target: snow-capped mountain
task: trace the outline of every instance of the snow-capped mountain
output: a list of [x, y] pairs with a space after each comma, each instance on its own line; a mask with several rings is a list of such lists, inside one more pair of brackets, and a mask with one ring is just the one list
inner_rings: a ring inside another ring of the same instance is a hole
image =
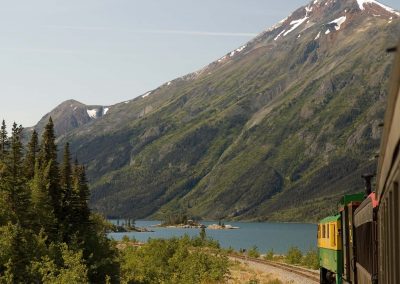
[[108, 111], [103, 107], [78, 106], [80, 116], [76, 117], [70, 102], [66, 102], [59, 110], [51, 112], [60, 133], [65, 133], [59, 143], [70, 142], [72, 151], [87, 167], [92, 189], [92, 207], [110, 216], [129, 216], [134, 218], [155, 217], [183, 211], [191, 216], [210, 218], [245, 218], [294, 221], [315, 220], [320, 212], [335, 206], [337, 200], [343, 193], [359, 191], [363, 187], [360, 175], [375, 168], [375, 153], [379, 145], [380, 127], [385, 107], [388, 79], [390, 75], [393, 56], [385, 50], [398, 43], [400, 32], [400, 17], [398, 12], [376, 1], [346, 0], [315, 0], [299, 9], [243, 46], [235, 48], [202, 69], [162, 85], [158, 88], [129, 101], [109, 107]]

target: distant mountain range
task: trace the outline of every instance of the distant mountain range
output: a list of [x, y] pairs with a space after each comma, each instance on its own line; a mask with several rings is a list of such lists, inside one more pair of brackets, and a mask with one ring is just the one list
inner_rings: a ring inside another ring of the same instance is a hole
[[344, 193], [359, 191], [362, 187], [361, 173], [375, 170], [375, 157], [380, 141], [380, 127], [386, 103], [387, 84], [391, 69], [392, 56], [384, 51], [398, 41], [400, 33], [400, 13], [373, 0], [316, 0], [299, 9], [243, 46], [234, 50], [200, 70], [167, 83], [133, 100], [110, 106], [88, 106], [72, 100], [63, 103], [44, 117], [35, 127], [40, 132], [50, 116], [54, 119], [60, 145], [68, 141], [81, 162], [87, 166], [92, 192], [91, 207], [109, 216], [127, 216], [135, 218], [159, 218], [169, 214], [186, 213], [190, 216], [210, 219], [229, 218], [261, 220], [312, 221], [335, 207], [339, 197]]

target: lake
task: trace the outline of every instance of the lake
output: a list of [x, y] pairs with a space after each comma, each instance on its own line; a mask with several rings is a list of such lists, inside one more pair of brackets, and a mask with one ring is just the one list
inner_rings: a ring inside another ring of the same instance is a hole
[[[231, 247], [237, 250], [244, 248], [248, 249], [255, 245], [261, 253], [265, 253], [271, 249], [276, 253], [282, 254], [287, 252], [288, 248], [292, 246], [296, 246], [304, 252], [316, 247], [316, 235], [317, 225], [313, 224], [279, 223], [243, 222], [227, 222], [224, 224], [240, 227], [240, 229], [230, 230], [212, 230], [206, 229], [207, 236], [219, 241], [222, 247], [226, 248]], [[150, 227], [153, 225], [160, 224], [160, 221], [151, 221], [139, 220], [135, 222], [137, 227], [145, 227], [155, 232], [139, 232], [117, 233], [110, 233], [109, 237], [116, 240], [121, 240], [124, 235], [135, 238], [137, 241], [145, 242], [150, 238], [165, 238], [179, 237], [184, 235], [195, 236], [199, 234], [200, 229], [163, 228], [159, 227]], [[218, 223], [214, 221], [204, 221], [200, 223], [207, 225]], [[116, 220], [110, 220], [115, 224]]]

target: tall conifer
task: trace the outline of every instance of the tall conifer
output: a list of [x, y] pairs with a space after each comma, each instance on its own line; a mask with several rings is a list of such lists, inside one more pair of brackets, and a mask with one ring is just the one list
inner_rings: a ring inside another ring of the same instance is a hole
[[48, 123], [45, 128], [42, 138], [41, 147], [39, 155], [39, 164], [42, 171], [49, 166], [48, 171], [47, 181], [46, 181], [54, 210], [54, 213], [57, 219], [61, 219], [62, 212], [61, 211], [62, 197], [62, 193], [60, 189], [59, 180], [59, 166], [57, 160], [57, 147], [55, 143], [54, 125], [51, 117]]
[[79, 165], [75, 160], [73, 179], [73, 195], [72, 199], [74, 215], [74, 222], [76, 222], [76, 226], [78, 227], [83, 224], [83, 225], [89, 223], [90, 210], [88, 206], [88, 201], [90, 192], [87, 183], [86, 175], [84, 166]]
[[27, 153], [25, 159], [25, 173], [28, 180], [31, 180], [34, 176], [34, 174], [36, 159], [38, 155], [40, 149], [39, 146], [38, 135], [36, 131], [37, 130], [34, 130], [31, 137], [29, 144], [28, 142], [28, 146]]
[[8, 150], [9, 142], [7, 130], [6, 124], [4, 119], [2, 122], [2, 124], [0, 130], [0, 161], [4, 161], [6, 154]]
[[5, 194], [7, 202], [12, 214], [13, 221], [22, 224], [26, 224], [30, 221], [28, 220], [30, 204], [30, 197], [24, 173], [23, 160], [23, 146], [21, 140], [22, 130], [22, 126], [18, 126], [14, 122], [12, 130], [12, 135], [10, 141], [10, 150], [5, 157], [5, 163], [6, 165], [2, 177], [3, 180], [1, 184], [2, 190]]
[[35, 232], [39, 233], [42, 228], [48, 236], [49, 234], [50, 240], [56, 240], [56, 219], [54, 214], [54, 210], [51, 198], [49, 193], [47, 181], [49, 179], [51, 163], [44, 169], [40, 169], [38, 160], [35, 166], [34, 177], [30, 184], [31, 184], [32, 198], [32, 202], [34, 217], [33, 223]]
[[64, 147], [63, 160], [60, 171], [60, 184], [62, 191], [62, 210], [63, 232], [63, 237], [64, 241], [68, 241], [72, 232], [76, 229], [74, 229], [73, 206], [75, 197], [72, 188], [72, 171], [70, 151], [69, 147], [69, 143], [66, 143]]

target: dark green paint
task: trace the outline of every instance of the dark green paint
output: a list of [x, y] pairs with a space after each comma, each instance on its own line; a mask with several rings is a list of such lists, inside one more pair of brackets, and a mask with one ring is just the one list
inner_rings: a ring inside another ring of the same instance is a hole
[[337, 284], [341, 284], [342, 283], [342, 279], [341, 279], [343, 271], [343, 255], [342, 251], [337, 251], [329, 249], [323, 248], [319, 248], [319, 258], [320, 266], [332, 272], [336, 273], [336, 282]]

